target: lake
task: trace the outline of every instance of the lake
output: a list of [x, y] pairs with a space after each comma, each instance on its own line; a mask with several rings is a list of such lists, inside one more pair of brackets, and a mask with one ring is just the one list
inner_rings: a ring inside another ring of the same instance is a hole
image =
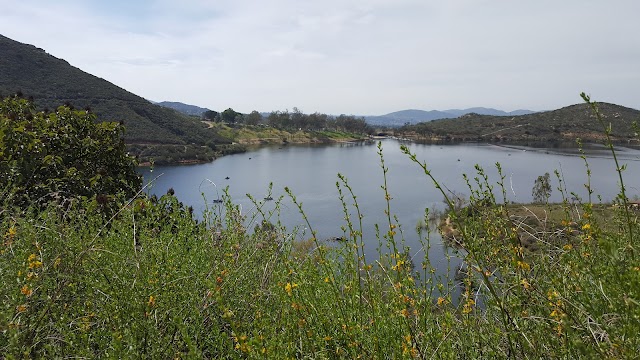
[[[284, 187], [289, 187], [303, 207], [319, 239], [343, 236], [341, 226], [345, 224], [343, 208], [339, 200], [336, 185], [338, 173], [344, 175], [353, 189], [363, 215], [365, 250], [369, 258], [376, 255], [378, 244], [374, 224], [379, 224], [383, 232], [388, 228], [385, 212], [386, 204], [383, 189], [384, 180], [376, 143], [348, 143], [325, 146], [282, 146], [266, 147], [245, 153], [227, 156], [206, 164], [174, 166], [156, 166], [151, 174], [148, 168], [140, 168], [146, 182], [159, 175], [148, 191], [161, 196], [171, 187], [180, 201], [193, 207], [199, 215], [204, 209], [222, 206], [212, 201], [221, 197], [226, 187], [234, 203], [240, 205], [244, 214], [251, 214], [256, 208], [246, 194], [262, 201], [267, 195], [269, 184], [273, 183], [272, 197], [276, 199], [285, 194]], [[505, 178], [508, 201], [527, 203], [533, 199], [531, 194], [535, 179], [546, 172], [551, 173], [552, 187], [551, 201], [561, 201], [554, 169], [563, 175], [566, 188], [586, 200], [587, 194], [584, 185], [588, 179], [584, 161], [574, 149], [541, 149], [499, 146], [486, 144], [432, 145], [405, 143], [419, 160], [426, 162], [434, 177], [449, 190], [466, 195], [470, 193], [462, 175], [467, 174], [472, 180], [476, 174], [475, 164], [482, 166], [494, 186], [499, 179], [495, 163], [501, 164]], [[443, 197], [419, 167], [400, 151], [401, 141], [386, 138], [382, 143], [385, 166], [389, 169], [387, 177], [392, 217], [396, 215], [404, 231], [404, 238], [413, 255], [422, 253], [415, 226], [424, 219], [425, 208], [444, 209]], [[618, 178], [610, 153], [603, 148], [587, 148], [589, 166], [592, 172], [591, 183], [595, 195], [600, 195], [603, 201], [611, 201], [618, 192]], [[620, 161], [628, 166], [624, 174], [629, 198], [640, 194], [640, 151], [621, 147], [618, 154]], [[288, 227], [300, 226], [300, 238], [310, 238], [309, 231], [297, 209], [286, 197], [281, 204], [280, 221]], [[440, 236], [434, 231], [431, 235], [430, 258], [444, 273], [451, 250], [442, 244]], [[268, 201], [264, 204], [267, 209], [273, 208], [275, 201]], [[496, 196], [500, 200], [502, 195], [496, 184]], [[451, 262], [452, 267], [459, 265], [459, 260], [455, 259]]]

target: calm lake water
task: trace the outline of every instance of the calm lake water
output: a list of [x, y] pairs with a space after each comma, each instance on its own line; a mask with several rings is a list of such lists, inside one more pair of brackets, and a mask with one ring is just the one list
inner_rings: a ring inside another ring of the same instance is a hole
[[[150, 174], [148, 169], [140, 169], [147, 181], [161, 174], [152, 185], [150, 192], [161, 195], [172, 187], [180, 201], [195, 208], [197, 214], [220, 205], [212, 201], [222, 196], [223, 190], [227, 188], [233, 202], [240, 205], [244, 214], [254, 213], [255, 207], [246, 194], [261, 200], [267, 195], [269, 183], [273, 183], [273, 199], [285, 194], [284, 187], [289, 187], [302, 205], [319, 239], [343, 236], [341, 226], [346, 224], [336, 185], [338, 173], [346, 176], [356, 195], [362, 214], [367, 257], [377, 257], [378, 242], [374, 225], [379, 224], [383, 232], [388, 228], [385, 212], [386, 204], [382, 187], [384, 180], [375, 143], [364, 144], [342, 144], [327, 146], [299, 146], [265, 147], [247, 153], [227, 156], [207, 164], [168, 167], [158, 166]], [[500, 162], [505, 176], [508, 201], [530, 202], [535, 179], [546, 172], [551, 174], [553, 190], [550, 201], [561, 201], [554, 169], [563, 174], [567, 189], [584, 198], [588, 197], [584, 185], [587, 179], [584, 161], [572, 150], [519, 148], [480, 144], [448, 145], [406, 144], [420, 160], [425, 162], [436, 179], [449, 190], [464, 194], [470, 193], [462, 175], [467, 174], [472, 180], [476, 174], [475, 164], [482, 166], [494, 185], [499, 179], [495, 163]], [[424, 218], [425, 208], [440, 209], [444, 207], [442, 196], [418, 166], [400, 151], [400, 141], [385, 138], [382, 142], [385, 164], [389, 169], [387, 181], [391, 199], [391, 214], [397, 217], [404, 231], [404, 237], [413, 255], [423, 256], [415, 227]], [[618, 178], [611, 155], [603, 149], [589, 149], [588, 162], [592, 173], [591, 185], [596, 195], [600, 195], [603, 201], [611, 201], [618, 192]], [[624, 174], [629, 197], [640, 194], [640, 151], [620, 147], [619, 159], [628, 166]], [[292, 201], [286, 198], [281, 205], [280, 221], [288, 227], [300, 226], [301, 232], [307, 228]], [[438, 232], [432, 232], [430, 258], [444, 272], [447, 267], [446, 259], [451, 250], [442, 245]], [[273, 208], [274, 200], [265, 203], [265, 209]], [[503, 197], [496, 185], [495, 194], [499, 200]], [[453, 259], [451, 267], [458, 266], [459, 260]], [[310, 237], [308, 230], [299, 237]]]

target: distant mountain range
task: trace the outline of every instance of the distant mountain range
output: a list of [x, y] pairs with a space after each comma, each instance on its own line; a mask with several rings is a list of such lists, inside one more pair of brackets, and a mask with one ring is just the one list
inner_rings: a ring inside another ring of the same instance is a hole
[[379, 116], [363, 116], [368, 123], [377, 126], [389, 126], [393, 127], [402, 126], [406, 124], [413, 124], [441, 119], [450, 119], [473, 113], [481, 115], [502, 116], [513, 116], [530, 114], [535, 112], [528, 110], [519, 110], [508, 112], [491, 108], [477, 107], [465, 109], [451, 109], [443, 111], [433, 110], [429, 111], [412, 109], [399, 111]]
[[173, 109], [187, 115], [196, 116], [200, 116], [206, 111], [210, 111], [210, 109], [178, 102], [163, 101], [155, 103], [156, 104], [165, 107]]
[[[528, 110], [519, 110], [508, 112], [491, 108], [477, 107], [465, 109], [453, 109], [442, 111], [433, 110], [429, 111], [412, 109], [399, 111], [379, 116], [362, 116], [368, 124], [376, 126], [385, 126], [396, 127], [406, 125], [407, 123], [412, 124], [434, 120], [455, 118], [472, 113], [481, 115], [504, 116], [513, 116], [530, 114], [535, 112]], [[199, 116], [210, 109], [205, 108], [180, 102], [162, 101], [155, 104], [173, 109], [187, 115]], [[270, 113], [264, 112], [260, 114], [266, 118]]]

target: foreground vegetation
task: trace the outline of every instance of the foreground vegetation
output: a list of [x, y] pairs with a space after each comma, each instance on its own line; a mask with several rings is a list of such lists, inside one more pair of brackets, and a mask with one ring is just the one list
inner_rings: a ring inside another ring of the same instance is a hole
[[[457, 208], [446, 190], [443, 195], [453, 211], [448, 214], [457, 227], [458, 252], [466, 265], [457, 280], [444, 278], [431, 263], [428, 250], [431, 245], [429, 229], [416, 228], [425, 251], [416, 256], [402, 244], [406, 231], [393, 215], [393, 190], [386, 186], [387, 167], [379, 145], [381, 194], [386, 200], [387, 223], [377, 225], [377, 239], [363, 238], [356, 190], [340, 175], [337, 184], [345, 215], [343, 242], [327, 244], [313, 235], [313, 224], [305, 223], [312, 233], [281, 227], [276, 212], [286, 199], [276, 199], [276, 211], [268, 211], [259, 200], [251, 212], [242, 212], [227, 195], [223, 203], [207, 210], [200, 222], [171, 192], [157, 199], [140, 191], [111, 213], [102, 212], [99, 199], [74, 197], [40, 208], [6, 205], [0, 211], [0, 280], [0, 353], [9, 358], [31, 357], [272, 358], [635, 358], [640, 347], [640, 269], [637, 255], [638, 215], [630, 208], [624, 186], [609, 217], [595, 216], [593, 199], [576, 199], [559, 183], [565, 201], [552, 207], [554, 226], [547, 226], [543, 213], [506, 207], [504, 185], [490, 181], [480, 167], [469, 179], [469, 206]], [[425, 163], [403, 148], [418, 170], [442, 188]], [[378, 241], [382, 250], [378, 255], [363, 253], [363, 242]], [[304, 210], [290, 191], [288, 201]], [[525, 239], [536, 247], [525, 246]]]

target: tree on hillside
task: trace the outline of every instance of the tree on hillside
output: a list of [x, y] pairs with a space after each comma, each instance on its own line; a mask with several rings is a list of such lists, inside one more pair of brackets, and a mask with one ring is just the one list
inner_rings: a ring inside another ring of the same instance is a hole
[[136, 170], [136, 161], [125, 152], [125, 145], [122, 137], [125, 129], [119, 124], [112, 122], [96, 122], [96, 116], [88, 111], [77, 111], [63, 105], [53, 113], [35, 112], [32, 102], [15, 96], [0, 100], [0, 191], [8, 203], [22, 207], [33, 205], [41, 205], [54, 200], [60, 201], [72, 198], [95, 198], [103, 204], [119, 195], [131, 197], [140, 189], [141, 179]]
[[227, 108], [229, 109], [224, 110], [220, 115], [222, 121], [226, 123], [235, 123], [238, 119], [238, 117], [242, 115], [231, 108]]
[[311, 124], [313, 130], [320, 130], [325, 129], [327, 125], [328, 115], [321, 113], [315, 112], [315, 113], [308, 115], [308, 123]]
[[297, 107], [293, 107], [290, 117], [292, 127], [296, 129], [307, 129], [308, 127], [308, 116], [302, 113]]
[[291, 122], [290, 118], [290, 114], [287, 109], [284, 111], [272, 111], [269, 115], [267, 119], [269, 126], [280, 129], [289, 129]]
[[262, 116], [259, 112], [254, 110], [251, 113], [244, 117], [244, 123], [248, 125], [256, 125], [262, 122]]
[[202, 116], [204, 120], [213, 121], [219, 121], [219, 113], [215, 111], [211, 110], [206, 110], [202, 115]]

